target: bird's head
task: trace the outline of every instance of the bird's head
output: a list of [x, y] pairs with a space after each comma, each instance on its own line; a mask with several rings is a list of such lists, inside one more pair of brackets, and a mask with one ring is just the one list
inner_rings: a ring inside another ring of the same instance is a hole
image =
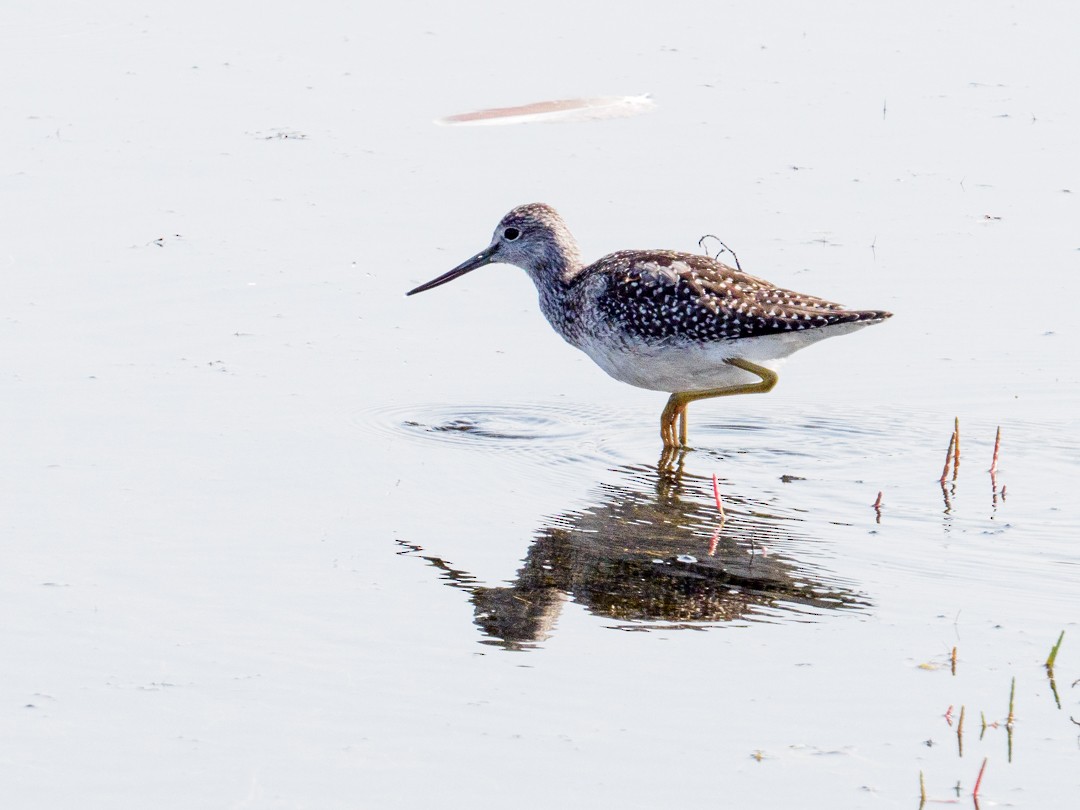
[[525, 269], [538, 285], [548, 276], [555, 275], [565, 280], [581, 268], [580, 254], [576, 242], [561, 217], [554, 208], [542, 203], [533, 203], [516, 207], [501, 219], [487, 248], [446, 273], [409, 291], [408, 296], [440, 286], [484, 265], [495, 263], [510, 264]]

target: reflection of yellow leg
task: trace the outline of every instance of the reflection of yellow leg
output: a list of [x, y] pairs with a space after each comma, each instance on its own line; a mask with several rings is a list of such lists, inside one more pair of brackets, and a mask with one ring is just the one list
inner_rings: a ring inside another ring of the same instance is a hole
[[670, 488], [681, 485], [683, 476], [685, 459], [688, 452], [687, 448], [664, 446], [658, 465], [657, 496], [666, 499], [673, 494]]
[[[661, 436], [665, 447], [687, 446], [687, 408], [690, 403], [699, 400], [723, 396], [769, 392], [777, 384], [778, 376], [774, 371], [742, 359], [734, 358], [725, 362], [760, 377], [758, 382], [700, 391], [678, 392], [671, 394], [661, 416]], [[680, 424], [676, 430], [676, 420]]]

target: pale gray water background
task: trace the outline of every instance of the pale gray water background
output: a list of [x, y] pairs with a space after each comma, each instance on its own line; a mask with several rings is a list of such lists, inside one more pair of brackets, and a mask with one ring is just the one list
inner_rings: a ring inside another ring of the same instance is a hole
[[[981, 806], [1073, 807], [1080, 785], [1080, 638], [1076, 301], [1080, 292], [1080, 119], [1075, 4], [908, 4], [903, 11], [839, 2], [816, 7], [692, 4], [581, 9], [575, 4], [428, 4], [375, 11], [348, 4], [29, 4], [0, 11], [4, 149], [0, 155], [2, 492], [0, 778], [7, 807], [781, 807], [918, 807], [921, 770], [931, 799], [969, 798], [984, 756]], [[682, 477], [658, 468], [660, 395], [618, 385], [550, 333], [523, 272], [495, 266], [408, 301], [402, 293], [481, 249], [507, 208], [538, 199], [559, 207], [590, 258], [631, 246], [693, 250], [706, 232], [735, 247], [745, 270], [836, 301], [895, 311], [893, 321], [795, 355], [772, 395], [695, 404]], [[639, 117], [585, 123], [474, 128], [434, 126], [439, 116], [550, 99], [647, 93], [657, 109]], [[717, 562], [772, 577], [759, 600], [716, 584]], [[530, 638], [491, 617], [540, 593], [545, 607]], [[954, 488], [936, 484], [954, 416], [961, 417], [963, 464]], [[1004, 727], [979, 732], [979, 714], [1004, 722], [1016, 677], [1012, 763]], [[730, 512], [712, 558], [714, 472]], [[997, 425], [1004, 434], [997, 504], [986, 472]], [[1056, 706], [1042, 663], [1062, 628]], [[667, 582], [663, 605], [637, 598], [634, 582]], [[677, 593], [683, 565], [711, 590]], [[960, 705], [967, 711], [962, 758], [954, 735]]]

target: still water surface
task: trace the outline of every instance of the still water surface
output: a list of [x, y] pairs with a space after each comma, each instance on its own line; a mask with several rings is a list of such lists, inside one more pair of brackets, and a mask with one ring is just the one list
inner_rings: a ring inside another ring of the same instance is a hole
[[[3, 11], [10, 167], [4, 174], [3, 452], [0, 461], [6, 551], [0, 598], [5, 613], [0, 766], [10, 806], [77, 807], [918, 807], [920, 771], [930, 800], [967, 804], [983, 759], [982, 806], [1073, 807], [1080, 792], [1080, 523], [1075, 505], [1080, 469], [1080, 326], [1080, 177], [1075, 4], [869, 7], [834, 2], [805, 14], [701, 3], [636, 7], [616, 16], [600, 5], [493, 6], [468, 2], [371, 9], [332, 3], [321, 12], [150, 4]], [[663, 457], [657, 427], [664, 396], [616, 384], [551, 333], [522, 272], [495, 266], [408, 301], [403, 292], [474, 255], [506, 209], [535, 200], [558, 207], [590, 260], [622, 247], [693, 250], [706, 232], [734, 247], [746, 271], [835, 301], [896, 312], [888, 323], [797, 353], [772, 394], [692, 405], [689, 454]], [[436, 126], [437, 118], [563, 99], [639, 97], [652, 100], [628, 117], [484, 127]], [[938, 484], [954, 417], [963, 435], [960, 474]], [[996, 482], [987, 474], [997, 427], [1004, 437]], [[1064, 629], [1053, 680], [1042, 664]]]

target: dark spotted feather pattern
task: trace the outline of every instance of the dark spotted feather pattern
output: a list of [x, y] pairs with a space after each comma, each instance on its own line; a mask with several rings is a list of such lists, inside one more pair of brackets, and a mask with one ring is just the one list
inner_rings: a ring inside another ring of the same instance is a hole
[[603, 274], [608, 282], [601, 289], [597, 305], [603, 316], [625, 333], [649, 342], [685, 341], [699, 343], [736, 340], [772, 334], [813, 329], [841, 323], [878, 320], [888, 317], [888, 313], [873, 311], [847, 311], [839, 304], [783, 289], [729, 267], [706, 256], [665, 251], [623, 251], [607, 256], [586, 270]]

